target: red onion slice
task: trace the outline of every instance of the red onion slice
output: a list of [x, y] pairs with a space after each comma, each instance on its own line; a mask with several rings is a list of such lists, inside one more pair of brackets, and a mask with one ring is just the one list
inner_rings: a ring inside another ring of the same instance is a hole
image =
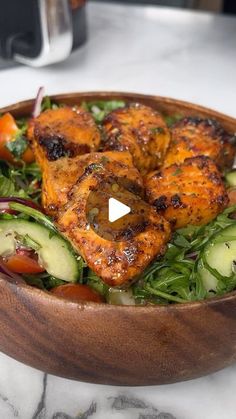
[[30, 200], [16, 197], [0, 197], [0, 213], [4, 212], [16, 213], [16, 211], [10, 209], [9, 207], [9, 203], [12, 202], [20, 203], [20, 204], [33, 208], [42, 212], [42, 208], [34, 202]]
[[40, 115], [41, 111], [41, 106], [43, 99], [45, 91], [45, 89], [44, 87], [40, 87], [38, 91], [34, 105], [33, 112], [32, 111], [32, 116], [33, 118], [37, 118]]
[[[16, 285], [19, 284], [19, 281], [16, 282], [16, 281], [12, 279], [13, 278], [1, 272], [1, 269], [0, 271], [0, 280], [2, 279], [8, 282], [16, 284]], [[22, 280], [23, 282], [23, 279]]]
[[186, 258], [187, 257], [191, 259], [196, 260], [197, 256], [198, 256], [198, 252], [191, 252], [193, 253], [186, 254]]
[[14, 273], [8, 269], [2, 261], [0, 258], [0, 278], [5, 279], [16, 284], [25, 284], [25, 282], [23, 278], [19, 275], [15, 273]]
[[9, 208], [9, 203], [7, 202], [0, 202], [0, 214], [6, 213], [11, 214], [16, 214], [16, 211], [13, 210]]

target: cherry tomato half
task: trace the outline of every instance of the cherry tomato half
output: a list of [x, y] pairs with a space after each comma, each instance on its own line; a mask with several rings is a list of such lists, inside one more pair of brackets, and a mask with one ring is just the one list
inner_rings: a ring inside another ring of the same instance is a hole
[[45, 271], [45, 269], [39, 265], [38, 261], [31, 257], [26, 254], [25, 254], [19, 253], [21, 254], [15, 254], [4, 259], [3, 262], [8, 269], [13, 272], [17, 273], [34, 274], [41, 273]]
[[[16, 122], [14, 118], [10, 113], [7, 113], [0, 117], [0, 159], [6, 160], [11, 163], [14, 163], [15, 161], [14, 157], [11, 153], [6, 147], [7, 143], [14, 140], [16, 135], [17, 134], [19, 130], [17, 126]], [[34, 155], [30, 147], [28, 147], [22, 156], [22, 160], [26, 163], [32, 163], [35, 159], [34, 160]]]
[[55, 295], [62, 297], [70, 301], [76, 302], [85, 301], [90, 301], [98, 303], [104, 302], [102, 296], [88, 286], [87, 285], [75, 284], [68, 284], [64, 285], [61, 285], [52, 289], [51, 292]]
[[35, 160], [35, 158], [32, 150], [29, 146], [24, 153], [23, 152], [22, 159], [23, 161], [28, 164], [33, 163]]

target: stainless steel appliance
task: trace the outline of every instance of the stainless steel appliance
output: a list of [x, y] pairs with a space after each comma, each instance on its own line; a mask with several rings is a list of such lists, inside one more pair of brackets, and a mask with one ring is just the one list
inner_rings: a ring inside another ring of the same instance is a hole
[[7, 66], [11, 65], [15, 62], [37, 67], [44, 66], [64, 60], [71, 54], [72, 50], [84, 43], [86, 39], [86, 29], [85, 0], [1, 0], [0, 25], [0, 66]]

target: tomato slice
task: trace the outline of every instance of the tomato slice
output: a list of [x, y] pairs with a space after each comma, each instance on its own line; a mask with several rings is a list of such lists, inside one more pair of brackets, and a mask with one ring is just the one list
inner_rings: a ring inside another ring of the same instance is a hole
[[89, 301], [99, 303], [104, 302], [104, 300], [102, 296], [88, 286], [87, 285], [77, 284], [67, 284], [65, 285], [61, 285], [52, 289], [51, 292], [55, 295], [59, 296], [71, 301], [76, 302], [85, 301]]
[[5, 113], [0, 119], [0, 158], [4, 160], [6, 160], [12, 163], [14, 160], [14, 158], [8, 149], [5, 147], [6, 143], [12, 140], [18, 131], [18, 128], [14, 118], [13, 117], [10, 113]]
[[0, 139], [4, 138], [4, 140], [8, 141], [12, 139], [13, 136], [17, 133], [18, 129], [16, 122], [14, 118], [10, 113], [5, 113], [0, 119]]
[[[0, 117], [0, 159], [6, 160], [11, 163], [14, 163], [15, 161], [14, 157], [10, 151], [6, 148], [6, 144], [14, 139], [16, 135], [19, 131], [19, 129], [14, 118], [10, 113], [7, 113]], [[26, 163], [31, 163], [35, 160], [34, 155], [30, 147], [28, 147], [22, 156], [22, 160]]]
[[4, 259], [3, 262], [10, 271], [17, 273], [34, 274], [41, 273], [45, 271], [45, 269], [39, 265], [38, 261], [34, 259], [26, 254], [18, 253], [20, 254], [15, 254]]

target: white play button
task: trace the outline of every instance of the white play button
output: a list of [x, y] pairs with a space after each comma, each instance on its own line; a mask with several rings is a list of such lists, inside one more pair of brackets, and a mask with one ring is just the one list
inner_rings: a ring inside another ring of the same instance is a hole
[[101, 175], [101, 184], [90, 191], [86, 204], [86, 218], [88, 227], [92, 229], [97, 235], [108, 241], [125, 242], [132, 239], [146, 229], [149, 224], [150, 214], [150, 207], [141, 197], [142, 189], [139, 183], [134, 182], [127, 177], [112, 177], [109, 170], [106, 182]]
[[130, 207], [124, 204], [116, 199], [112, 198], [109, 198], [109, 211], [108, 215], [109, 219], [109, 222], [113, 222], [126, 215], [130, 213], [131, 209]]

